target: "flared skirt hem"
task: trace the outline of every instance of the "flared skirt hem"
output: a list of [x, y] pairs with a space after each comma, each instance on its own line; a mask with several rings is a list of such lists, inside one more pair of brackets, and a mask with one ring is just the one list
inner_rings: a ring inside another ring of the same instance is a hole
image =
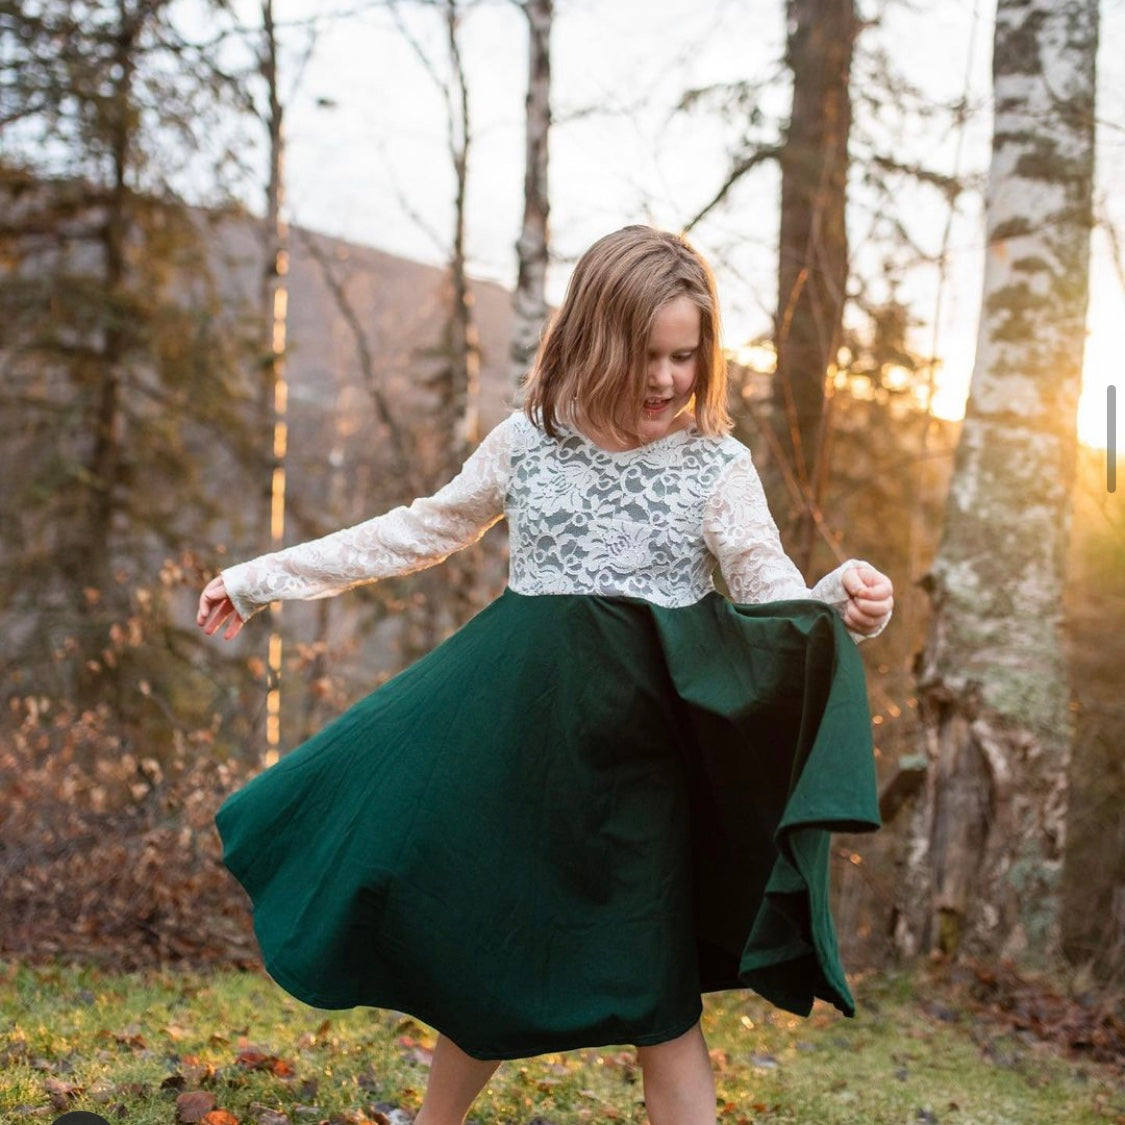
[[271, 977], [302, 1002], [331, 1011], [363, 1005], [410, 1013], [480, 1059], [510, 1058], [617, 1043], [657, 1044], [680, 1036], [699, 1019], [704, 992], [749, 987], [785, 1009], [807, 1015], [817, 996], [854, 1015], [828, 904], [829, 833], [879, 827], [863, 666], [837, 613], [811, 600], [738, 607], [715, 594], [690, 607], [664, 608], [636, 599], [570, 595], [527, 596], [509, 590], [457, 633], [229, 797], [216, 815], [226, 864], [250, 895], [262, 958]]

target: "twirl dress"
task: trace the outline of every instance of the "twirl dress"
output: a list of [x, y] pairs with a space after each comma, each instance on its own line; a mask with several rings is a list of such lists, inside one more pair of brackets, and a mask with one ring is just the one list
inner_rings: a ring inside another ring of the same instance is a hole
[[[435, 564], [506, 515], [510, 534], [510, 584], [499, 598], [433, 651], [365, 698], [228, 798], [216, 814], [226, 864], [248, 892], [265, 968], [284, 989], [310, 1005], [330, 1009], [366, 1005], [411, 1013], [480, 1059], [514, 1058], [608, 1043], [653, 1044], [676, 1038], [700, 1018], [702, 992], [750, 987], [780, 1007], [806, 1015], [817, 996], [854, 1015], [828, 907], [829, 833], [879, 827], [863, 667], [842, 618], [844, 564], [810, 590], [782, 549], [748, 450], [733, 438], [704, 436], [691, 426], [628, 452], [606, 452], [572, 428], [553, 439], [517, 412], [492, 430], [452, 482], [432, 496], [337, 533], [224, 570], [226, 589], [243, 619], [274, 599], [321, 597]], [[717, 562], [734, 602], [719, 595], [711, 579]]]

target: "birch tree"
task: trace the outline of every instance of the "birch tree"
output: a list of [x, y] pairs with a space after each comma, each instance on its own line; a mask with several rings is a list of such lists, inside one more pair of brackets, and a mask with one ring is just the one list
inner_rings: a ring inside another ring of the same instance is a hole
[[[389, 0], [388, 11], [438, 92], [445, 109], [447, 149], [454, 178], [452, 231], [448, 243], [449, 304], [442, 355], [434, 374], [425, 381], [436, 390], [436, 412], [444, 439], [445, 455], [432, 465], [432, 484], [440, 484], [457, 471], [479, 439], [480, 347], [467, 271], [466, 220], [470, 162], [473, 141], [468, 80], [461, 50], [461, 28], [466, 7], [465, 0], [421, 0], [419, 6], [440, 12], [446, 56], [446, 67], [438, 64], [404, 21], [400, 0]], [[432, 235], [436, 244], [442, 244], [440, 236]]]
[[466, 217], [468, 170], [472, 136], [467, 78], [461, 53], [459, 31], [463, 12], [458, 0], [445, 0], [444, 17], [452, 80], [451, 85], [446, 85], [448, 143], [455, 181], [453, 237], [451, 242], [450, 271], [452, 294], [450, 325], [448, 385], [446, 391], [454, 438], [449, 467], [458, 468], [479, 439], [479, 400], [480, 346], [466, 270]]
[[1059, 948], [1060, 878], [1065, 843], [1071, 726], [1062, 629], [1062, 589], [1076, 446], [1076, 409], [1084, 344], [1094, 151], [1095, 58], [1098, 34], [1097, 0], [999, 0], [995, 25], [993, 64], [995, 118], [986, 206], [987, 242], [982, 309], [969, 401], [955, 460], [942, 540], [926, 584], [932, 600], [931, 630], [919, 664], [918, 693], [928, 777], [913, 812], [908, 864], [896, 921], [896, 944], [907, 954], [929, 950], [1050, 960]]
[[529, 76], [526, 103], [524, 211], [521, 233], [517, 243], [518, 277], [514, 294], [511, 356], [513, 389], [517, 389], [533, 362], [547, 314], [545, 289], [548, 260], [548, 228], [549, 206], [548, 179], [548, 140], [551, 121], [550, 85], [550, 35], [553, 17], [553, 0], [524, 0], [519, 5], [529, 24]]

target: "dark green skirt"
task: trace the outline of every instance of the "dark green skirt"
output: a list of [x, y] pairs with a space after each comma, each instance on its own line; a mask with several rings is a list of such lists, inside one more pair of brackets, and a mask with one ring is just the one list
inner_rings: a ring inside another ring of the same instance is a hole
[[331, 1009], [367, 1005], [411, 1013], [478, 1058], [516, 1058], [586, 1046], [659, 1043], [684, 1033], [700, 1018], [702, 992], [748, 986], [786, 1010], [807, 1014], [817, 996], [854, 1015], [829, 909], [829, 833], [879, 827], [863, 665], [837, 613], [811, 600], [739, 607], [714, 593], [691, 607], [661, 608], [637, 599], [573, 595], [524, 596], [508, 590], [460, 631], [228, 798], [216, 814], [227, 866], [248, 892], [265, 967], [283, 988], [309, 1005]]

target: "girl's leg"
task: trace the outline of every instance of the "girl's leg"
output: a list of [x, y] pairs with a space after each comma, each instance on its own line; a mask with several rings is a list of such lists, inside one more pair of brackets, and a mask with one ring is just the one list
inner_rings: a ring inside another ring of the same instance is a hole
[[645, 1103], [651, 1125], [716, 1125], [716, 1108], [713, 1070], [701, 1027], [698, 1023], [678, 1038], [657, 1045], [637, 1047], [638, 1062], [642, 1066]]
[[472, 1103], [498, 1067], [501, 1060], [479, 1060], [465, 1053], [448, 1037], [439, 1034], [436, 1042], [426, 1092], [413, 1125], [461, 1125]]

